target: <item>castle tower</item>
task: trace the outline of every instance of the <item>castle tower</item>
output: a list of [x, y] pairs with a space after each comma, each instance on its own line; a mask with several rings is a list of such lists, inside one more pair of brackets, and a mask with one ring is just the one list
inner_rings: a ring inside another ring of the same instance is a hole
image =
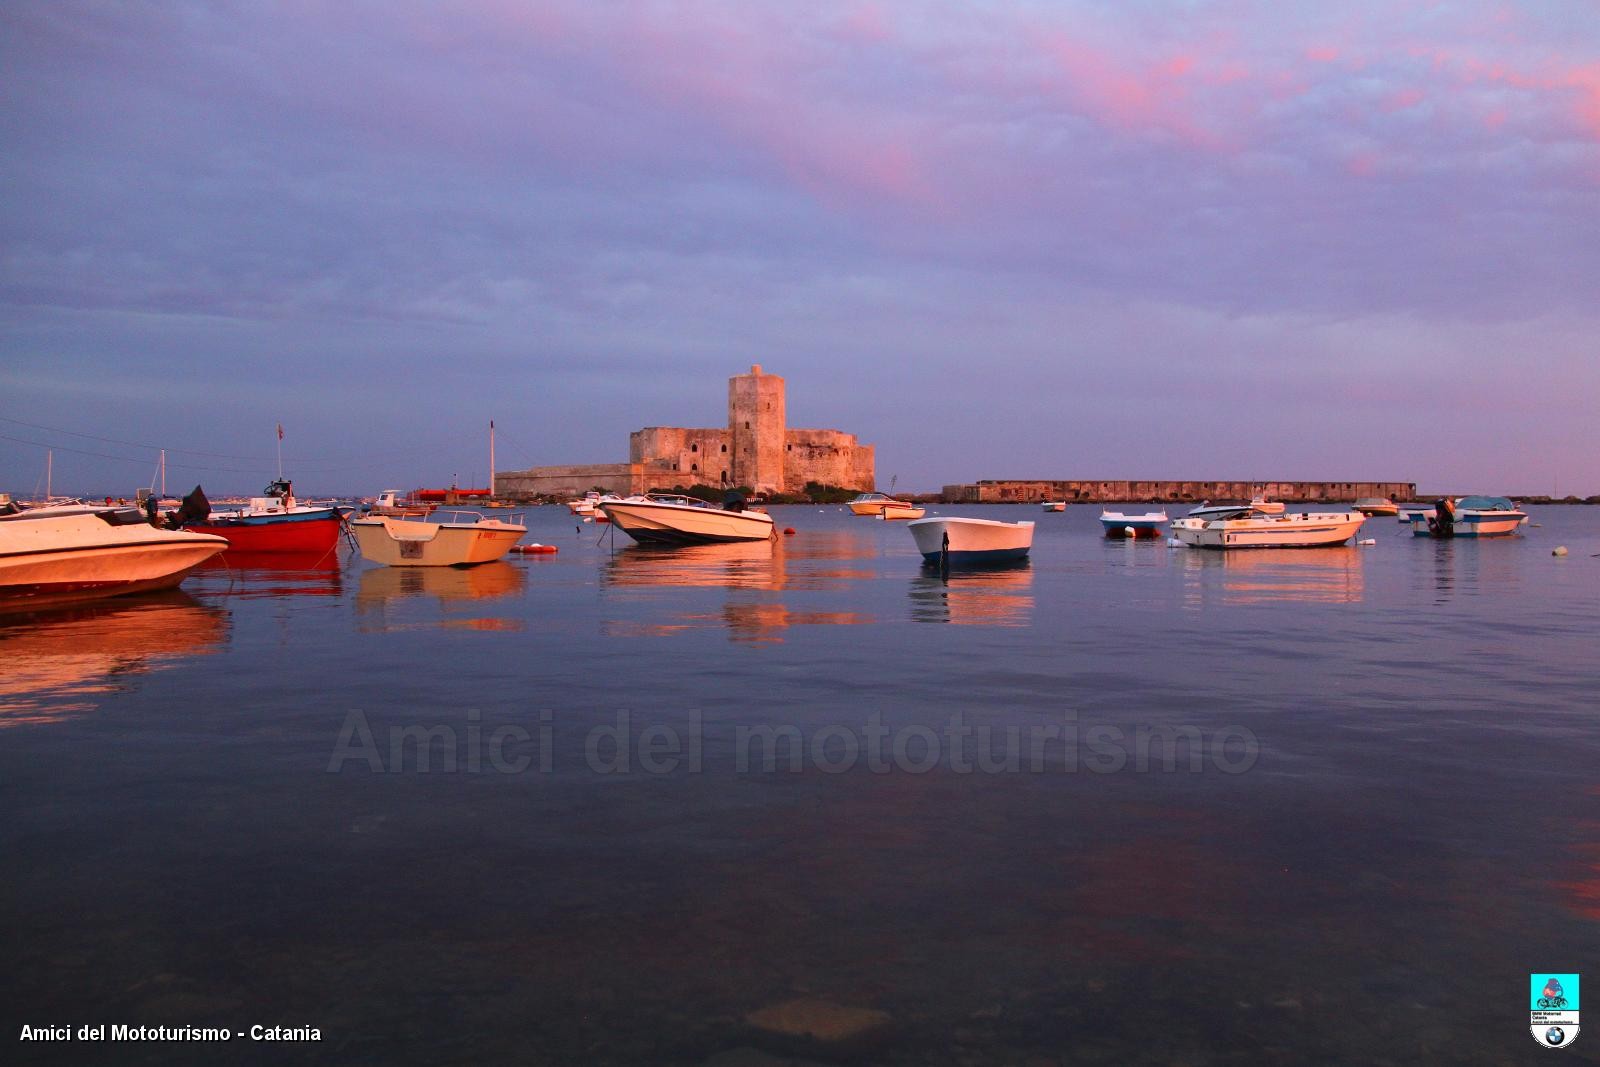
[[732, 453], [731, 478], [732, 484], [748, 486], [759, 493], [784, 492], [784, 464], [786, 433], [785, 383], [783, 378], [763, 373], [760, 364], [752, 366], [750, 373], [730, 377], [728, 399], [729, 437]]

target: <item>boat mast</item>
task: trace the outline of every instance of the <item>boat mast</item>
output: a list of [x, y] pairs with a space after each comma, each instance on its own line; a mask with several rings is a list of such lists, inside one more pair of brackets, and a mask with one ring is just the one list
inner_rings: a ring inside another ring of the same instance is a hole
[[278, 423], [276, 428], [277, 444], [277, 476], [279, 481], [283, 479], [281, 450], [281, 445], [284, 434], [282, 424]]
[[490, 464], [489, 495], [491, 501], [496, 498], [495, 461], [495, 453], [494, 422], [491, 418], [489, 425], [489, 460]]
[[53, 450], [47, 450], [46, 494], [46, 501], [53, 499], [52, 483], [53, 473]]
[[166, 480], [166, 449], [160, 451], [159, 467], [160, 473], [160, 494], [163, 499], [167, 496]]

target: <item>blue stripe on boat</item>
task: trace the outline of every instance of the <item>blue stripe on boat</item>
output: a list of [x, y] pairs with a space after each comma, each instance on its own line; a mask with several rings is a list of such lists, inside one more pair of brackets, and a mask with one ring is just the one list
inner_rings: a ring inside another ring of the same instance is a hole
[[[983, 551], [952, 551], [947, 554], [950, 565], [962, 565], [996, 563], [1021, 560], [1028, 556], [1029, 547], [1025, 547]], [[941, 552], [922, 553], [925, 562], [939, 564], [941, 557]]]

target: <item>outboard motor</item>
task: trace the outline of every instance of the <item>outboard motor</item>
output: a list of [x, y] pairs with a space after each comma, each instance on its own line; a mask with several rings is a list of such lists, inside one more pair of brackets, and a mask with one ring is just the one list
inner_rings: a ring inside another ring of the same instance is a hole
[[179, 529], [190, 523], [203, 522], [209, 515], [211, 511], [208, 500], [201, 486], [197, 485], [192, 492], [182, 499], [180, 506], [168, 521], [167, 529]]
[[746, 506], [743, 496], [735, 490], [730, 490], [725, 493], [723, 501], [723, 510], [734, 512], [741, 512], [745, 510]]
[[1431, 524], [1431, 530], [1434, 538], [1447, 539], [1454, 538], [1453, 524], [1453, 513], [1451, 502], [1444, 497], [1435, 502], [1434, 510], [1435, 514]]

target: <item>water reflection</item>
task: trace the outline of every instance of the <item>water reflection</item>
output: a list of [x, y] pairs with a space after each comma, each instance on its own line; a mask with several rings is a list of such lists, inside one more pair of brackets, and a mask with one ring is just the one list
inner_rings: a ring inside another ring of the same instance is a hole
[[196, 573], [214, 579], [223, 579], [229, 582], [229, 591], [236, 595], [274, 597], [303, 595], [338, 596], [342, 593], [342, 561], [337, 551], [298, 553], [241, 552], [229, 550], [204, 562]]
[[608, 558], [601, 574], [606, 585], [618, 587], [658, 586], [777, 590], [786, 586], [785, 553], [774, 540], [674, 547], [633, 545], [622, 548]]
[[1182, 552], [1185, 582], [1185, 606], [1198, 607], [1213, 593], [1220, 591], [1222, 603], [1244, 605], [1291, 602], [1310, 603], [1357, 603], [1364, 597], [1363, 552], [1351, 545], [1331, 548], [1255, 549], [1236, 551], [1214, 551], [1187, 549]]
[[[522, 620], [488, 616], [457, 616], [457, 612], [475, 609], [479, 601], [510, 597], [522, 593], [527, 584], [526, 570], [502, 560], [469, 567], [370, 567], [360, 572], [355, 602], [362, 632], [393, 632], [410, 629], [437, 628], [497, 631], [523, 629]], [[425, 623], [410, 620], [415, 608], [431, 601], [445, 617]]]
[[953, 570], [943, 578], [936, 569], [925, 567], [911, 582], [908, 595], [911, 601], [911, 616], [914, 621], [969, 625], [1024, 626], [1030, 622], [1034, 605], [1032, 590], [1033, 572], [1026, 560], [1013, 567]]
[[[602, 582], [609, 588], [626, 591], [677, 588], [723, 589], [728, 595], [719, 608], [709, 608], [702, 600], [672, 614], [668, 620], [612, 619], [603, 625], [609, 636], [667, 636], [705, 628], [723, 629], [734, 643], [767, 644], [782, 642], [784, 630], [802, 625], [859, 625], [874, 621], [871, 614], [852, 611], [799, 610], [768, 594], [836, 587], [875, 576], [871, 573], [829, 565], [812, 570], [814, 562], [847, 559], [862, 546], [858, 539], [848, 536], [809, 538], [804, 546], [767, 541], [672, 547], [632, 545], [615, 552], [602, 567]], [[675, 599], [670, 603], [682, 607], [683, 601]]]
[[88, 712], [96, 706], [96, 696], [127, 688], [134, 677], [175, 665], [192, 656], [214, 652], [226, 641], [228, 613], [203, 605], [183, 591], [173, 591], [101, 602], [61, 611], [17, 616], [0, 625], [0, 660], [5, 666], [5, 683], [0, 695], [0, 728], [58, 721]]

